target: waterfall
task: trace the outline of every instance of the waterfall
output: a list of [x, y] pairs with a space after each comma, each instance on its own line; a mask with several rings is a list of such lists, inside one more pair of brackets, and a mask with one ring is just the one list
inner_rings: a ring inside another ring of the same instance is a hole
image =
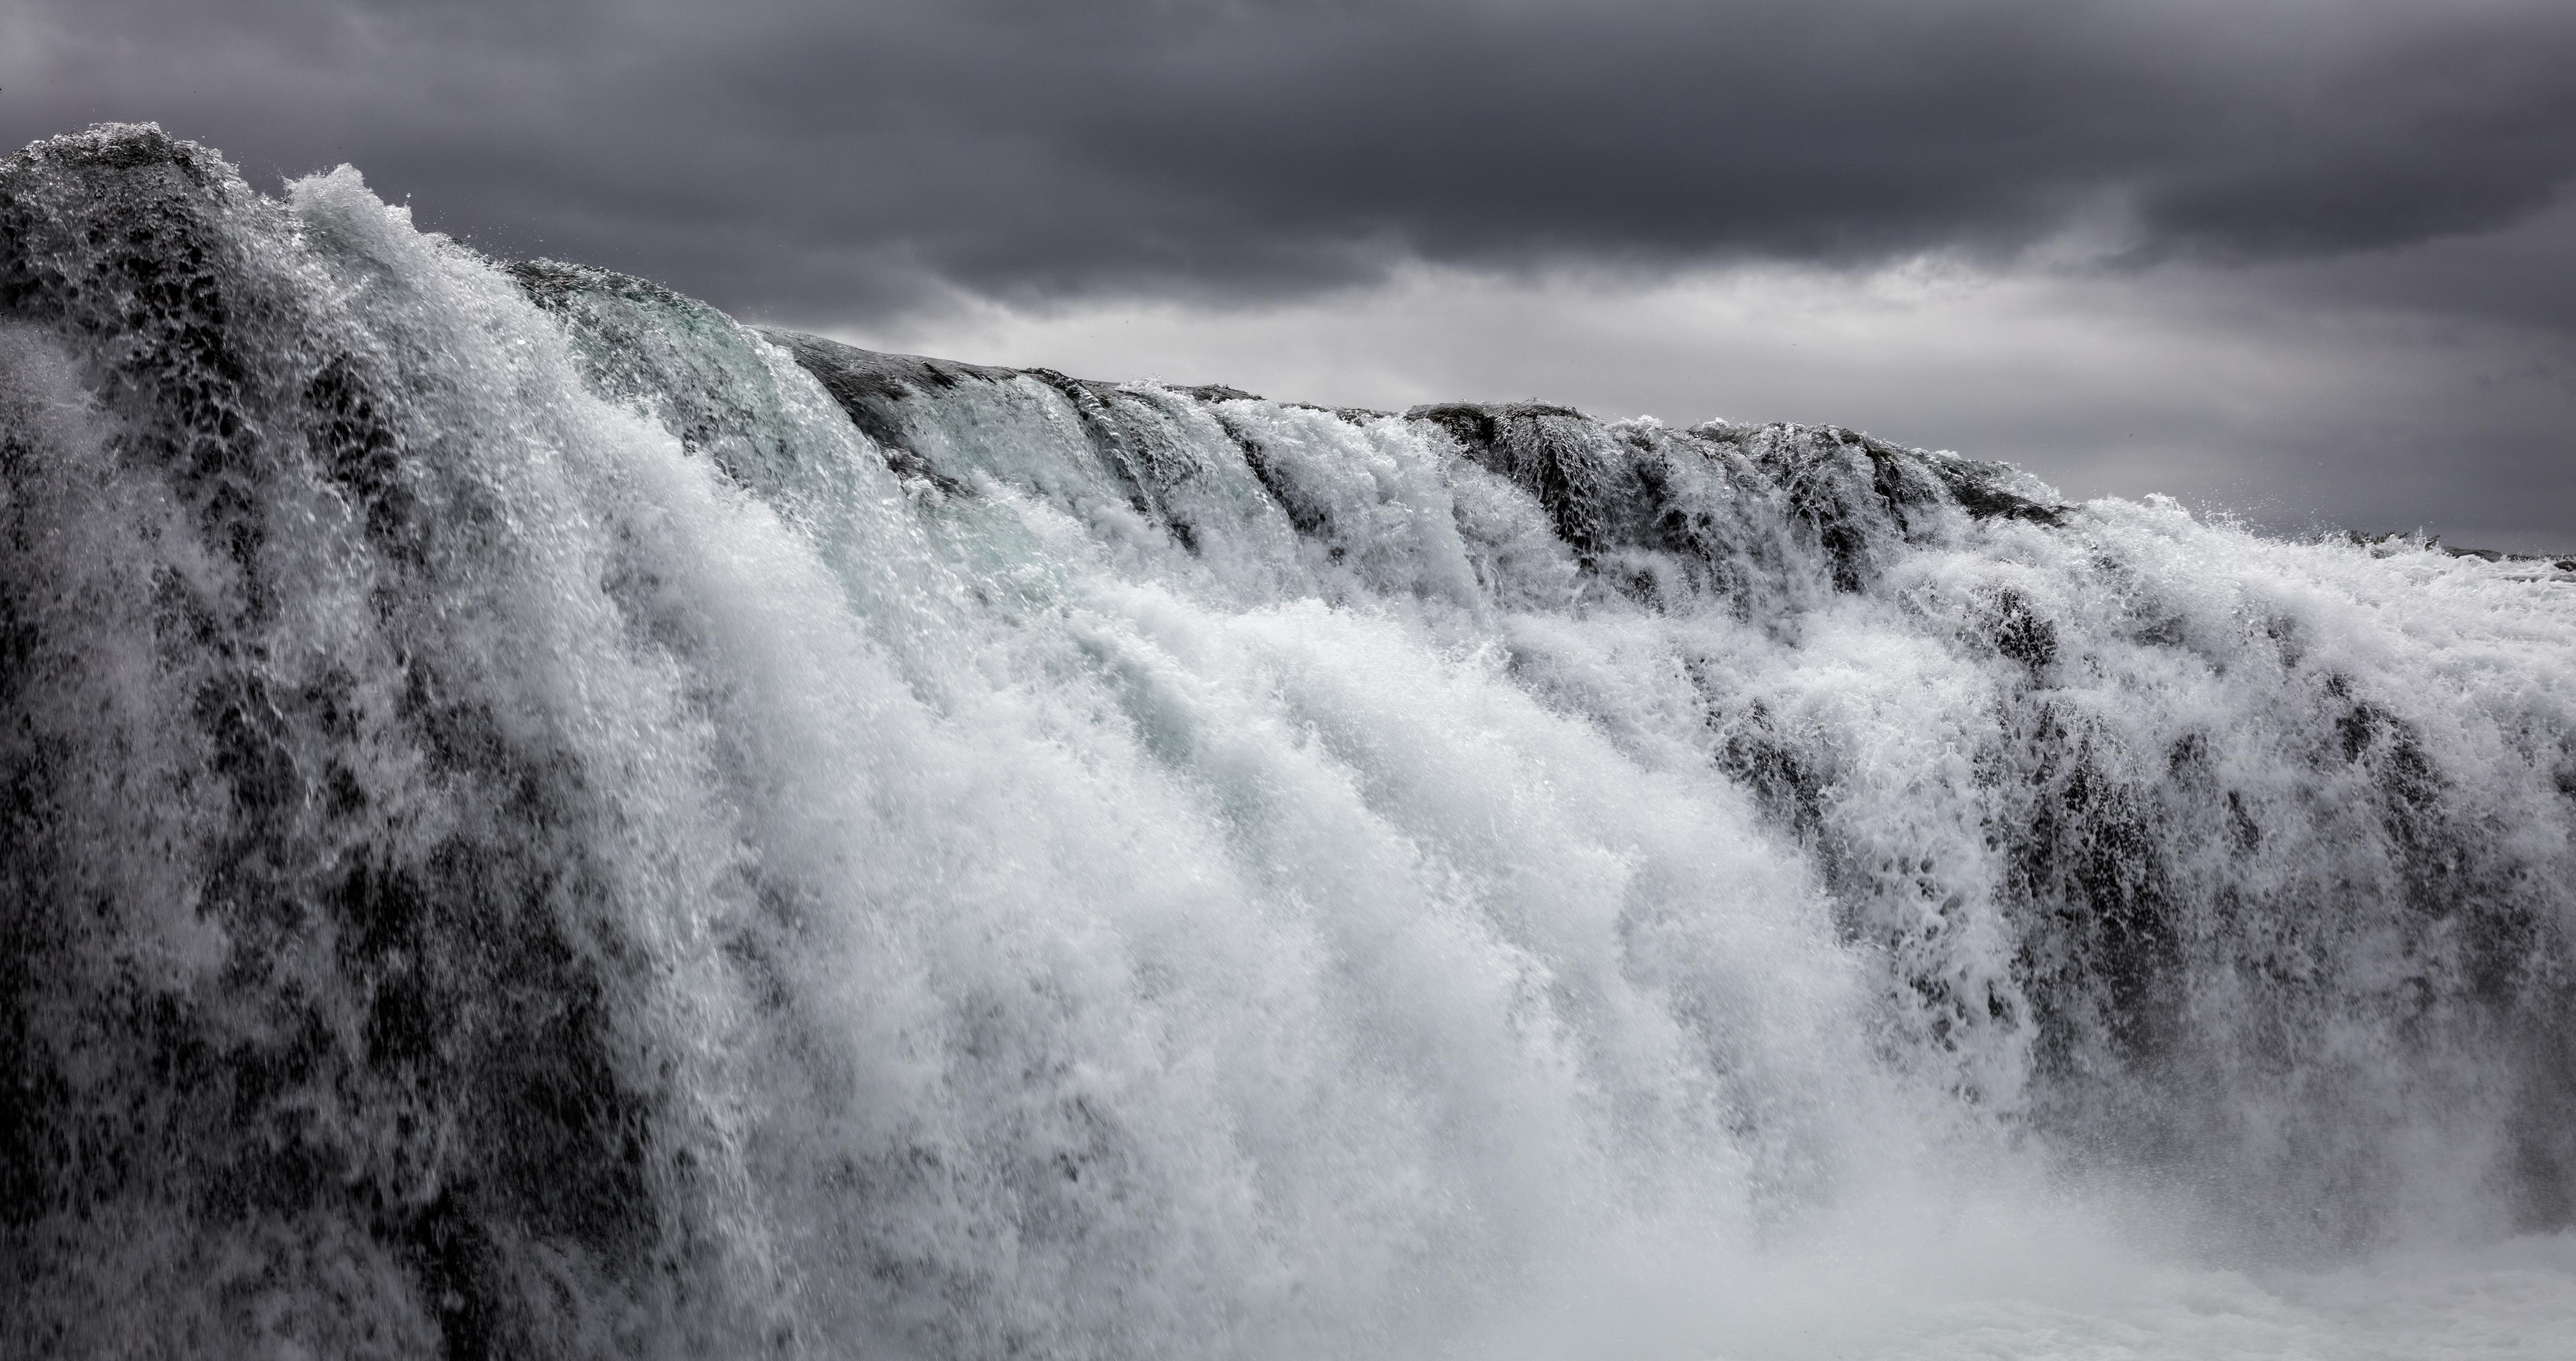
[[[112, 124], [35, 144], [0, 167], [0, 1345], [9, 1355], [1142, 1357], [1935, 1355], [1975, 1337], [2058, 1338], [2071, 1354], [2272, 1355], [2455, 1327], [2468, 1281], [2538, 1348], [2576, 1307], [2576, 561], [2455, 556], [2419, 540], [2282, 542], [2159, 499], [2071, 504], [2024, 472], [1822, 426], [1607, 422], [1531, 403], [1365, 411], [874, 353], [736, 320], [642, 280], [561, 262], [498, 263], [412, 224], [345, 167], [261, 195], [210, 149]], [[2080, 1351], [2097, 1324], [2131, 1351]]]

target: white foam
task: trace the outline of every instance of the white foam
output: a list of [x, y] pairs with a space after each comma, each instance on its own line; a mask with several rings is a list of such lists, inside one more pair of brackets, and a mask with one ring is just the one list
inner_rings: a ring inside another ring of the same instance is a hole
[[[1736, 555], [1723, 561], [1606, 537], [1586, 575], [1532, 494], [1426, 423], [979, 377], [908, 403], [904, 439], [960, 491], [907, 486], [812, 380], [747, 331], [673, 310], [672, 352], [614, 380], [485, 260], [413, 229], [346, 171], [299, 182], [262, 277], [335, 328], [276, 342], [357, 349], [399, 390], [424, 560], [405, 567], [319, 473], [287, 464], [267, 489], [280, 611], [256, 639], [276, 684], [316, 684], [335, 665], [391, 697], [413, 652], [525, 748], [566, 754], [562, 824], [489, 831], [512, 854], [576, 858], [606, 919], [566, 926], [625, 970], [609, 1019], [624, 1080], [669, 1097], [653, 1134], [690, 1160], [653, 1184], [707, 1235], [723, 1320], [690, 1337], [768, 1336], [817, 1355], [2537, 1356], [2576, 1323], [2576, 1250], [2565, 1237], [2514, 1237], [2505, 1167], [2533, 1058], [2491, 1035], [2495, 961], [2463, 925], [2527, 908], [2536, 968], [2567, 957], [2576, 594], [2502, 565], [2259, 540], [2161, 504], [2096, 503], [2051, 529], [1928, 503], [1909, 521], [1861, 445], [1805, 434], [1551, 425], [1516, 458], [1659, 459], [1675, 513]], [[144, 473], [10, 480], [92, 550], [47, 635], [81, 639], [137, 781], [195, 750], [164, 705], [191, 679], [138, 650], [144, 586], [118, 577], [123, 554], [236, 591]], [[305, 759], [351, 763], [387, 838], [414, 851], [475, 818], [388, 723]], [[10, 421], [62, 468], [105, 466], [59, 341], [10, 329]], [[182, 872], [108, 865], [97, 892], [136, 910], [175, 990], [224, 947], [186, 912]], [[2370, 1211], [2318, 1256], [2260, 1268], [2221, 1200], [2273, 1192], [2256, 1221]], [[647, 398], [674, 354], [724, 390], [740, 424], [686, 444]], [[2124, 949], [2169, 990], [2178, 1079], [2125, 1032]], [[2105, 945], [2103, 921], [2152, 889], [2164, 937]], [[2429, 864], [2464, 896], [2447, 917], [2393, 885]], [[2056, 916], [2031, 878], [2072, 864], [2092, 899]], [[1816, 531], [1829, 510], [1860, 526], [1839, 550]], [[2024, 834], [2066, 815], [2038, 870]]]

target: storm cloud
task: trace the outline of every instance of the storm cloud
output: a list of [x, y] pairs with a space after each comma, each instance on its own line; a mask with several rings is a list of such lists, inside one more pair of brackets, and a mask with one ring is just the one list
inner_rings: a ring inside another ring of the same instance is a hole
[[[2076, 0], [1853, 0], [1739, 3], [1279, 0], [650, 3], [20, 0], [0, 4], [0, 133], [18, 142], [103, 119], [148, 120], [225, 150], [258, 180], [349, 162], [422, 221], [503, 255], [553, 254], [644, 274], [747, 316], [848, 333], [944, 335], [911, 323], [979, 299], [1045, 316], [1149, 303], [1268, 315], [1447, 268], [1545, 294], [1571, 276], [1635, 297], [1731, 268], [1796, 268], [1855, 278], [1934, 256], [1990, 278], [2104, 279], [2215, 297], [2251, 289], [2280, 316], [2398, 316], [2478, 331], [2468, 350], [2514, 349], [2542, 372], [2511, 425], [2524, 451], [2491, 459], [2497, 494], [2522, 503], [2566, 485], [2564, 342], [2576, 329], [2567, 234], [2541, 231], [2576, 171], [2576, 8], [2555, 0], [2096, 3]], [[2574, 509], [2469, 515], [2503, 534], [2576, 533]]]
[[715, 5], [142, 3], [39, 4], [18, 25], [7, 118], [28, 137], [103, 117], [145, 117], [293, 173], [347, 159], [424, 206], [424, 218], [508, 248], [549, 247], [645, 272], [738, 306], [796, 309], [899, 295], [928, 275], [985, 291], [1058, 292], [1143, 286], [1228, 292], [1342, 282], [1406, 258], [1515, 266], [1575, 257], [1643, 265], [1745, 256], [1850, 261], [1943, 246], [2008, 251], [2085, 220], [2109, 223], [2125, 252], [2271, 256], [2352, 250], [2492, 227], [2541, 206], [2576, 165], [2576, 10], [2561, 4], [2067, 3], [2063, 0], [1847, 0], [1843, 3], [1184, 3], [1180, 0]]

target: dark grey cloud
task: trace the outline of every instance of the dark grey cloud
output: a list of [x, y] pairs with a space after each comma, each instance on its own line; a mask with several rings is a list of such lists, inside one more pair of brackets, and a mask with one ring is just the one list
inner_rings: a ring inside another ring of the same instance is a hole
[[544, 250], [632, 269], [744, 311], [805, 319], [900, 303], [939, 281], [1020, 299], [1145, 288], [1226, 297], [1347, 282], [1409, 257], [1516, 269], [1574, 260], [1647, 268], [1744, 257], [1856, 262], [1930, 248], [2006, 253], [2086, 216], [2120, 220], [2132, 258], [2323, 256], [2499, 226], [2542, 205], [2576, 168], [2576, 8], [2554, 0], [2097, 3], [2084, 0], [1759, 0], [1753, 3], [1277, 0], [924, 0], [679, 4], [463, 0], [328, 4], [259, 0], [20, 0], [0, 130], [23, 139], [105, 117], [145, 118], [222, 147], [254, 172], [298, 173], [347, 159], [436, 224], [509, 254]]
[[[0, 140], [12, 144], [104, 119], [148, 120], [225, 150], [258, 182], [351, 162], [422, 221], [504, 256], [551, 254], [644, 274], [751, 318], [1118, 377], [1130, 361], [1180, 381], [1234, 380], [1313, 400], [1533, 396], [1670, 415], [1843, 420], [1909, 441], [2019, 458], [2075, 491], [2169, 491], [2280, 525], [2424, 526], [2515, 547], [2576, 545], [2576, 5], [2563, 0], [915, 0], [344, 0], [0, 0]], [[1882, 308], [1870, 272], [1925, 255], [1970, 271], [2001, 292]], [[1706, 281], [1780, 268], [1806, 280], [1739, 315]], [[1425, 293], [1424, 269], [1461, 284]]]

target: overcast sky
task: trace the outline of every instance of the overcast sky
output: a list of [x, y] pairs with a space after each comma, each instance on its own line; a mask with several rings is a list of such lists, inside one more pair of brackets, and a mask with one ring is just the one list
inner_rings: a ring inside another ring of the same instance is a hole
[[1834, 420], [1903, 442], [2017, 461], [2076, 495], [2165, 493], [2279, 528], [2433, 529], [2458, 544], [2576, 549], [2576, 4], [2566, 0], [1808, 0], [1688, 4], [1646, 0], [750, 0], [609, 4], [578, 0], [0, 0], [0, 139], [12, 145], [100, 120], [150, 121], [223, 150], [260, 186], [347, 161], [428, 225], [502, 256], [546, 254], [640, 273], [750, 318], [953, 358], [1238, 386], [1284, 398], [1389, 407], [1435, 398], [1552, 398], [1604, 416]]

